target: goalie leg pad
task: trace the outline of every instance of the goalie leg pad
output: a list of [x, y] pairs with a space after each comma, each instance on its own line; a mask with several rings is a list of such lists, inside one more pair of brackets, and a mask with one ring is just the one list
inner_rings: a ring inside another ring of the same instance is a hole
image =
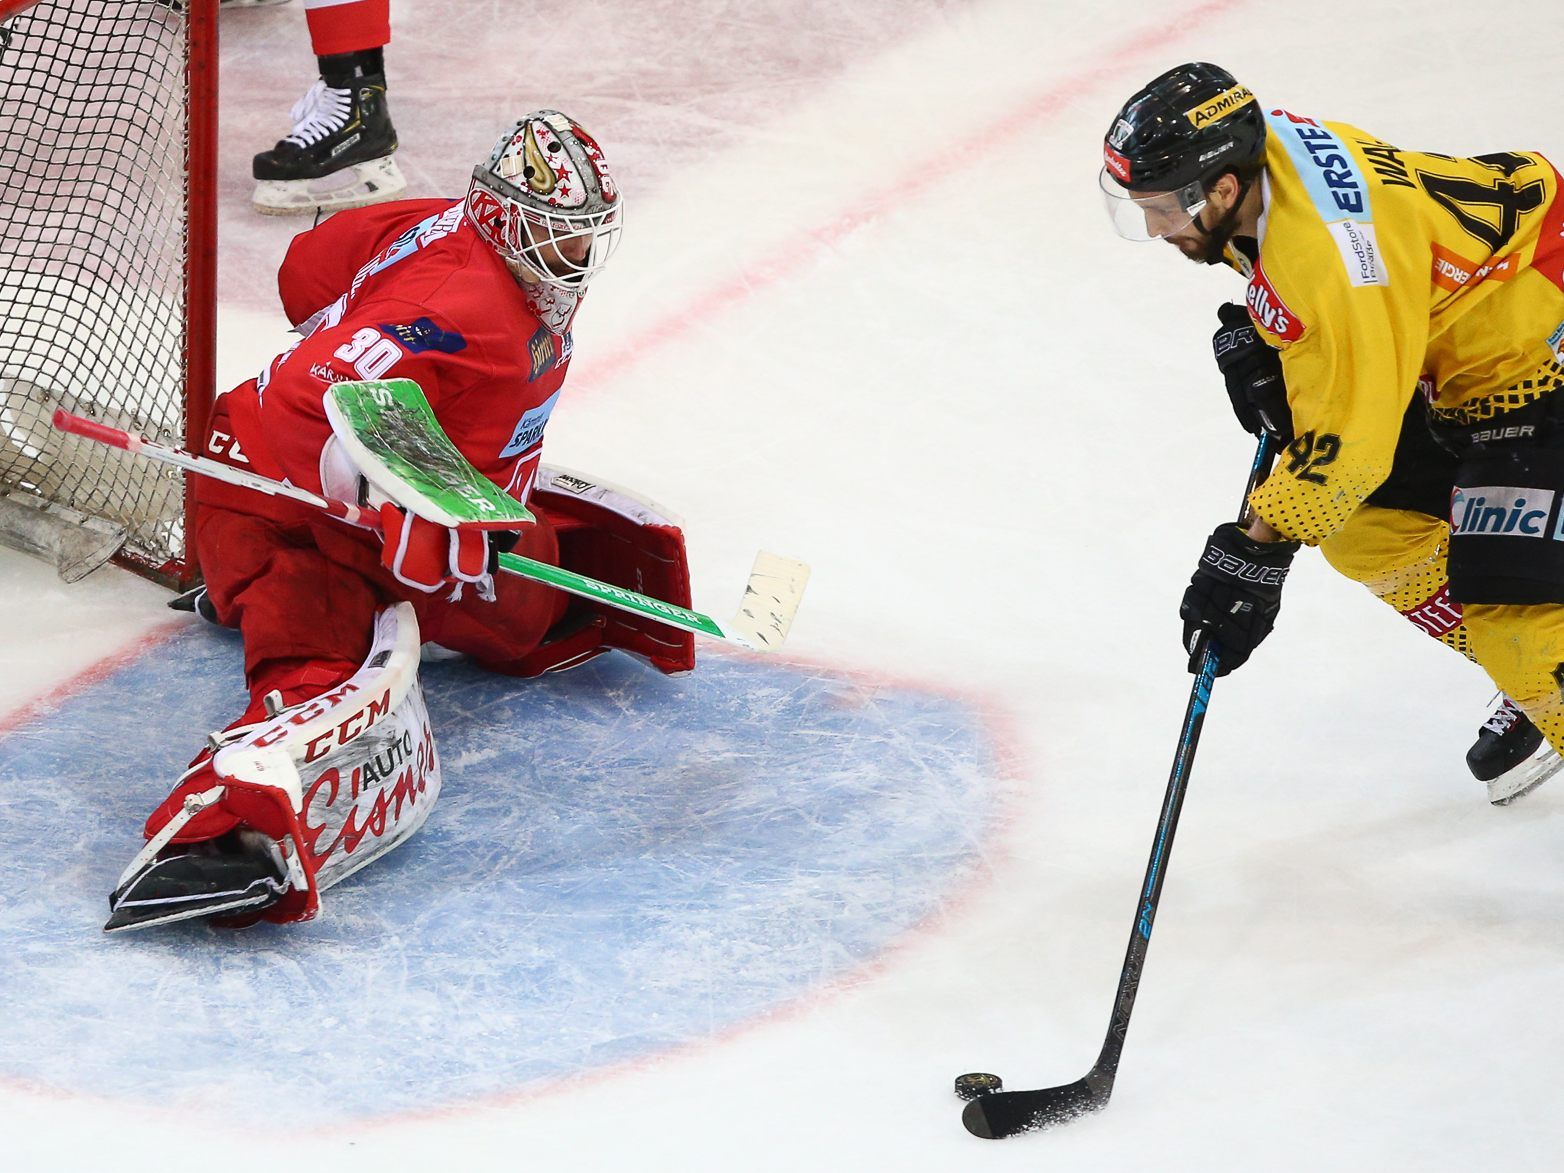
[[[568, 471], [542, 466], [529, 505], [552, 525], [558, 538], [561, 567], [685, 607], [692, 605], [689, 570], [682, 530], [666, 510], [621, 488]], [[528, 676], [574, 666], [605, 651], [617, 649], [638, 656], [665, 674], [678, 675], [694, 669], [694, 634], [585, 599], [574, 598], [560, 626], [530, 658], [502, 670]]]
[[320, 695], [273, 713], [269, 718], [216, 736], [218, 744], [198, 761], [148, 824], [149, 851], [166, 842], [210, 838], [235, 828], [259, 832], [277, 843], [291, 883], [284, 897], [250, 918], [282, 922], [312, 918], [319, 911], [319, 893], [406, 841], [426, 820], [440, 789], [440, 766], [417, 674], [420, 638], [412, 607], [405, 602], [380, 613], [369, 656], [358, 672]]

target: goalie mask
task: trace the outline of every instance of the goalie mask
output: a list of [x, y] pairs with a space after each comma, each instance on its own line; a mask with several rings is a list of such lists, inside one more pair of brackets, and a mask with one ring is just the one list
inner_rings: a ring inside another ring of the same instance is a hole
[[499, 140], [487, 161], [475, 167], [465, 203], [466, 213], [480, 235], [493, 248], [535, 282], [579, 294], [605, 264], [617, 244], [623, 221], [623, 200], [609, 172], [605, 158], [593, 138], [573, 120], [554, 110], [541, 110], [522, 118]]

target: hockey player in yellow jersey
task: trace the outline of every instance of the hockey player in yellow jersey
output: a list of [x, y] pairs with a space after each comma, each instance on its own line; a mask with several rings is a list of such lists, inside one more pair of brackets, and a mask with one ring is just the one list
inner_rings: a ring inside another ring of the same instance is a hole
[[1506, 695], [1467, 760], [1496, 803], [1517, 798], [1559, 769], [1564, 742], [1564, 327], [1564, 203], [1558, 171], [1540, 154], [1507, 152], [1464, 158], [1400, 149], [1351, 126], [1264, 105], [1224, 69], [1195, 62], [1160, 75], [1125, 103], [1106, 135], [1101, 187], [1117, 230], [1129, 239], [1165, 241], [1196, 262], [1230, 265], [1248, 279], [1244, 307], [1222, 306], [1214, 347], [1238, 419], [1253, 432], [1268, 431], [1282, 447], [1277, 466], [1251, 496], [1252, 523], [1220, 525], [1210, 538], [1183, 601], [1184, 640], [1193, 657], [1208, 632], [1221, 648], [1220, 675], [1241, 665], [1273, 627], [1290, 562], [1301, 544], [1316, 546], [1338, 571], [1362, 583], [1421, 629], [1478, 662]]

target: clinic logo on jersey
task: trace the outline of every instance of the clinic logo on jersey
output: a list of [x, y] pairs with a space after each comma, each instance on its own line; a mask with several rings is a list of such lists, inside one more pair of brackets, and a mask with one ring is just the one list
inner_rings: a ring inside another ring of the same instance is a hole
[[1555, 499], [1554, 491], [1534, 488], [1505, 486], [1456, 487], [1452, 493], [1450, 518], [1452, 533], [1460, 536], [1477, 535], [1564, 539], [1557, 526], [1549, 535], [1547, 524]]
[[1265, 275], [1263, 268], [1258, 262], [1246, 291], [1246, 303], [1253, 321], [1262, 329], [1285, 342], [1295, 342], [1302, 336], [1305, 326], [1276, 292]]
[[1200, 129], [1220, 120], [1255, 101], [1253, 93], [1244, 85], [1236, 85], [1202, 104], [1185, 112], [1185, 116], [1195, 128]]
[[466, 341], [460, 333], [442, 329], [428, 317], [422, 317], [409, 324], [380, 324], [378, 329], [397, 342], [411, 354], [420, 354], [430, 350], [442, 353], [457, 353], [466, 348]]

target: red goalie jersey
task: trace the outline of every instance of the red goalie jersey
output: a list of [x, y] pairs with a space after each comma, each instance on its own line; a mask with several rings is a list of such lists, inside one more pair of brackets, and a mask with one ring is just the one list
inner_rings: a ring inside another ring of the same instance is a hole
[[[209, 444], [210, 454], [330, 496], [342, 488], [322, 484], [322, 453], [332, 432], [321, 401], [328, 386], [339, 381], [401, 377], [419, 383], [451, 441], [478, 470], [515, 498], [528, 503], [537, 477], [545, 428], [560, 395], [571, 355], [570, 324], [580, 298], [569, 289], [519, 282], [501, 256], [477, 234], [460, 201], [416, 199], [339, 213], [293, 241], [278, 276], [283, 307], [304, 337], [260, 375], [217, 400]], [[528, 676], [592, 652], [618, 646], [644, 656], [664, 671], [686, 671], [694, 663], [690, 637], [629, 617], [598, 615], [589, 626], [540, 649], [545, 637], [566, 615], [567, 597], [540, 585], [501, 574], [493, 604], [470, 593], [459, 601], [403, 590], [380, 564], [380, 538], [290, 503], [205, 479], [197, 483], [196, 545], [212, 602], [222, 620], [243, 630], [251, 690], [266, 688], [274, 665], [314, 661], [356, 664], [366, 650], [375, 609], [401, 597], [415, 604], [424, 639], [467, 653], [495, 670]], [[521, 533], [514, 552], [688, 603], [688, 580], [679, 533], [608, 536], [620, 521], [591, 516], [565, 494], [549, 493], [530, 503], [539, 520]]]
[[404, 377], [418, 382], [455, 445], [483, 474], [524, 503], [536, 474], [544, 430], [562, 387], [571, 354], [570, 323], [575, 297], [550, 288], [529, 295], [463, 215], [461, 201], [416, 200], [344, 212], [294, 239], [279, 274], [279, 289], [286, 314], [307, 337], [275, 360], [255, 383], [242, 386], [225, 397], [229, 421], [242, 454], [258, 471], [319, 492], [321, 451], [331, 431], [322, 406], [322, 393], [334, 381]]

